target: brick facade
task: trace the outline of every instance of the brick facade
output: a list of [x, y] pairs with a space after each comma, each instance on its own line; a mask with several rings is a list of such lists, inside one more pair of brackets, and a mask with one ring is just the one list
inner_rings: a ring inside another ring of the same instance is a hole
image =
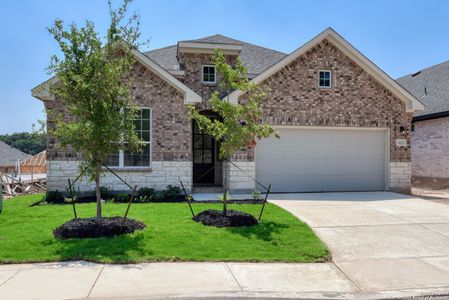
[[[260, 86], [270, 89], [269, 96], [263, 104], [264, 121], [273, 125], [350, 127], [372, 127], [389, 128], [390, 136], [390, 162], [399, 162], [410, 163], [411, 158], [410, 141], [410, 128], [412, 113], [406, 113], [405, 104], [379, 83], [335, 46], [325, 39], [310, 50], [261, 83]], [[319, 70], [332, 70], [332, 88], [318, 88], [318, 76]], [[390, 187], [399, 191], [410, 191], [410, 174], [402, 174], [408, 176], [408, 180], [398, 181], [390, 178]], [[247, 158], [241, 152], [235, 159], [250, 161], [254, 160], [254, 149], [247, 150]], [[406, 147], [396, 147], [396, 139], [404, 139], [408, 142]], [[244, 95], [239, 99], [244, 102]]]
[[415, 129], [411, 136], [412, 142], [412, 148], [411, 152], [412, 158], [412, 181], [414, 186], [438, 189], [449, 188], [449, 117], [441, 118], [416, 122], [414, 125]]
[[[410, 126], [412, 114], [406, 113], [405, 104], [331, 43], [325, 39], [303, 55], [286, 66], [260, 84], [270, 90], [268, 98], [263, 104], [264, 121], [273, 125], [347, 127], [369, 127], [388, 128], [390, 136], [389, 175], [390, 188], [400, 191], [408, 191], [410, 187]], [[187, 188], [191, 189], [192, 165], [192, 128], [181, 93], [155, 74], [143, 66], [137, 65], [133, 73], [134, 81], [132, 92], [139, 106], [152, 108], [152, 157], [154, 170], [147, 170], [150, 174], [129, 170], [122, 171], [130, 180], [149, 186], [153, 185], [158, 187], [176, 182], [183, 177], [187, 184]], [[186, 74], [180, 80], [203, 98], [202, 108], [208, 108], [207, 100], [216, 88], [220, 78], [215, 85], [202, 83], [202, 65], [213, 64], [213, 54], [186, 53], [180, 52], [177, 57]], [[73, 164], [67, 163], [78, 159], [77, 155], [69, 150], [65, 152], [56, 149], [54, 140], [49, 138], [47, 151], [49, 161], [49, 187], [56, 187], [62, 184], [61, 178], [67, 174], [57, 172], [66, 165], [73, 169]], [[234, 167], [230, 166], [231, 171], [228, 180], [231, 190], [242, 190], [249, 191], [254, 189], [254, 182], [242, 178], [246, 176]], [[246, 172], [255, 175], [254, 149], [239, 151], [232, 160]], [[318, 87], [318, 70], [332, 70], [332, 88], [323, 89]], [[57, 101], [46, 101], [46, 109], [51, 110], [61, 110]], [[407, 140], [407, 147], [395, 146], [398, 138]], [[228, 63], [234, 64], [236, 57], [227, 55]], [[174, 162], [167, 168], [168, 172], [164, 172], [164, 163]], [[58, 176], [51, 176], [52, 169]], [[49, 128], [53, 122], [49, 117]], [[178, 167], [180, 172], [175, 172]]]
[[[202, 83], [202, 65], [214, 65], [214, 54], [190, 53], [179, 52], [178, 57], [180, 64], [184, 65], [185, 75], [181, 81], [198, 94], [202, 97], [203, 101], [201, 108], [205, 109], [210, 108], [208, 101], [210, 98], [212, 93], [217, 90], [220, 79], [219, 74], [217, 74], [216, 83], [214, 84], [206, 83]], [[235, 64], [237, 56], [233, 55], [225, 55], [226, 62], [231, 65]]]
[[[143, 66], [139, 64], [134, 68], [132, 92], [138, 107], [147, 107], [152, 109], [152, 165], [146, 171], [132, 170], [119, 170], [120, 174], [133, 182], [146, 182], [145, 186], [154, 186], [158, 188], [163, 188], [170, 183], [178, 185], [181, 178], [185, 183], [190, 190], [192, 169], [191, 165], [192, 155], [192, 129], [191, 122], [187, 115], [187, 110], [181, 93], [155, 74]], [[76, 177], [76, 162], [82, 156], [69, 148], [65, 150], [59, 147], [55, 138], [49, 136], [47, 144], [48, 176], [47, 183], [49, 190], [54, 189], [65, 190], [67, 179]], [[62, 113], [65, 119], [70, 118], [57, 99], [43, 102], [48, 113], [47, 124], [48, 128], [53, 128], [55, 125], [52, 112]], [[116, 190], [120, 190], [124, 187], [111, 176], [106, 175], [104, 186], [109, 185]], [[160, 170], [166, 167], [165, 162], [174, 162], [181, 173], [177, 175], [170, 170], [164, 173]], [[91, 184], [86, 181], [80, 185], [81, 189], [91, 188]], [[66, 169], [65, 174], [59, 169]], [[182, 162], [188, 163], [187, 168]], [[181, 163], [181, 167], [175, 163]], [[142, 173], [148, 173], [144, 177]], [[132, 179], [132, 175], [137, 177]]]

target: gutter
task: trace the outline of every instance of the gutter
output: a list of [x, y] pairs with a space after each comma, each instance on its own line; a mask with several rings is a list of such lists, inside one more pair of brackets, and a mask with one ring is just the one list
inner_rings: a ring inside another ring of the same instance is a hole
[[427, 120], [436, 119], [440, 118], [449, 117], [449, 111], [442, 111], [444, 112], [440, 112], [426, 115], [418, 116], [412, 118], [412, 123], [415, 122], [423, 121]]

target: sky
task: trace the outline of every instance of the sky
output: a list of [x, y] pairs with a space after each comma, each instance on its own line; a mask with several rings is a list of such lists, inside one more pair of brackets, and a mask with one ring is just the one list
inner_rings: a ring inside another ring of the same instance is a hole
[[[288, 0], [135, 0], [129, 8], [140, 15], [142, 38], [151, 40], [145, 51], [174, 44], [180, 40], [194, 39], [219, 33], [230, 37], [288, 53], [294, 50], [328, 27], [332, 27], [366, 56], [392, 77], [396, 78], [442, 62], [449, 60], [449, 1], [421, 0], [356, 1], [344, 0], [296, 1]], [[59, 54], [57, 44], [47, 32], [47, 27], [51, 26], [57, 17], [68, 24], [74, 21], [81, 26], [85, 20], [93, 21], [99, 33], [105, 33], [109, 20], [107, 0], [0, 0], [0, 7], [0, 131], [0, 135], [31, 130], [31, 124], [44, 118], [44, 105], [32, 96], [30, 90], [50, 77], [46, 70], [52, 54]], [[113, 1], [116, 6], [120, 3]]]

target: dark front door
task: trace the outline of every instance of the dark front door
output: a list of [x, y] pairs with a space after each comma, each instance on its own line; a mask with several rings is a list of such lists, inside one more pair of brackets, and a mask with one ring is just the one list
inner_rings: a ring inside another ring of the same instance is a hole
[[200, 133], [199, 129], [194, 121], [193, 126], [193, 185], [204, 184], [214, 184], [215, 180], [215, 140], [209, 135]]

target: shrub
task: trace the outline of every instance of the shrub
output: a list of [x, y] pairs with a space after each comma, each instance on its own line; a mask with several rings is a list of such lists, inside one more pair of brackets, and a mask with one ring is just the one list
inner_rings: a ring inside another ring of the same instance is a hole
[[166, 197], [172, 198], [176, 198], [177, 196], [181, 194], [181, 190], [180, 188], [176, 186], [168, 185], [165, 191]]
[[119, 194], [114, 197], [114, 202], [127, 203], [129, 201], [130, 195], [126, 194]]
[[154, 199], [155, 193], [155, 192], [153, 188], [143, 187], [137, 191], [136, 198], [136, 202], [145, 203], [145, 202], [149, 202]]
[[65, 198], [62, 192], [58, 191], [59, 190], [56, 190], [52, 191], [47, 191], [46, 194], [45, 199], [47, 203], [60, 204], [66, 203], [65, 202]]
[[258, 191], [254, 191], [253, 193], [252, 191], [252, 196], [254, 200], [260, 200], [261, 193]]
[[166, 199], [166, 191], [164, 190], [162, 191], [157, 191], [154, 196], [154, 200], [157, 201], [162, 201]]
[[112, 195], [112, 192], [110, 188], [103, 186], [101, 186], [100, 189], [101, 199], [106, 200], [110, 200]]

